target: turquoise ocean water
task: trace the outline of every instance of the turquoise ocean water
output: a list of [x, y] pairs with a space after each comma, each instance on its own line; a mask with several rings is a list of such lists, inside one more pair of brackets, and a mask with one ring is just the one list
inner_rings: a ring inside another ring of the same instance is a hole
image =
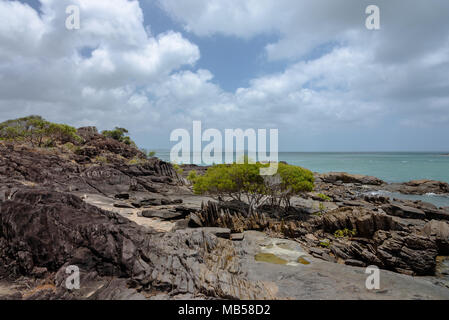
[[[341, 171], [356, 174], [372, 175], [388, 182], [404, 182], [419, 179], [429, 179], [443, 181], [449, 183], [449, 156], [443, 152], [437, 153], [327, 153], [279, 152], [279, 161], [285, 161], [290, 164], [301, 166], [320, 173], [335, 171]], [[438, 197], [431, 195], [425, 196], [407, 196], [407, 198], [428, 201], [441, 206], [449, 206], [449, 199], [446, 197]], [[169, 151], [159, 150], [156, 155], [163, 160], [170, 161], [170, 155]]]

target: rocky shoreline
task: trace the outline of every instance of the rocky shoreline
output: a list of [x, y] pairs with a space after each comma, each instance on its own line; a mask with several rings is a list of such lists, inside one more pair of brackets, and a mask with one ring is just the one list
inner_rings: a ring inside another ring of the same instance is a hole
[[[74, 151], [61, 146], [49, 149], [38, 149], [23, 144], [0, 142], [0, 299], [449, 299], [449, 283], [444, 261], [449, 254], [449, 208], [439, 208], [429, 203], [368, 195], [369, 191], [385, 190], [407, 194], [449, 194], [448, 183], [426, 180], [389, 185], [378, 178], [344, 173], [316, 174], [314, 191], [292, 200], [292, 208], [286, 213], [266, 206], [249, 215], [244, 204], [230, 201], [217, 202], [207, 197], [194, 195], [185, 178], [192, 169], [200, 174], [206, 167], [184, 166], [182, 176], [169, 164], [155, 158], [148, 158], [137, 149], [98, 134], [95, 128], [79, 128], [78, 133], [84, 140]], [[381, 290], [370, 291], [365, 288], [365, 268], [371, 264], [381, 268]], [[81, 290], [68, 290], [65, 285], [66, 267], [76, 265], [81, 272]]]

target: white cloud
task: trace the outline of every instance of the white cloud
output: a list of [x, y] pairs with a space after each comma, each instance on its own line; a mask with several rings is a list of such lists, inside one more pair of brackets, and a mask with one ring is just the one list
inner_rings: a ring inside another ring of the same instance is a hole
[[[364, 30], [364, 2], [357, 0], [342, 1], [328, 0], [307, 1], [271, 0], [220, 0], [163, 1], [160, 5], [185, 26], [186, 30], [200, 36], [210, 36], [218, 33], [247, 39], [260, 34], [277, 34], [279, 40], [265, 46], [270, 60], [290, 59], [284, 70], [252, 79], [247, 86], [232, 92], [225, 91], [217, 84], [211, 71], [194, 67], [200, 58], [200, 49], [178, 32], [170, 31], [157, 35], [148, 34], [138, 1], [118, 0], [43, 0], [40, 14], [28, 6], [15, 1], [0, 0], [0, 118], [5, 119], [33, 113], [75, 125], [96, 125], [103, 128], [121, 125], [142, 133], [158, 133], [160, 139], [168, 141], [167, 131], [181, 127], [190, 128], [192, 120], [203, 120], [205, 126], [219, 128], [259, 128], [274, 127], [289, 130], [294, 141], [299, 132], [310, 133], [336, 129], [377, 127], [388, 116], [399, 118], [400, 125], [444, 125], [448, 123], [449, 97], [449, 23], [443, 20], [447, 2], [439, 2], [439, 11], [433, 15], [423, 3], [404, 14], [398, 2], [380, 0], [382, 28], [378, 33]], [[68, 4], [78, 4], [81, 9], [81, 30], [65, 30], [65, 9]], [[410, 21], [420, 21], [422, 28], [417, 30]]]
[[[120, 122], [142, 121], [142, 117], [156, 122], [158, 110], [154, 110], [154, 104], [146, 97], [146, 88], [157, 83], [168, 81], [174, 72], [184, 66], [193, 66], [200, 57], [199, 48], [178, 33], [169, 32], [153, 37], [147, 34], [143, 22], [143, 16], [138, 1], [117, 0], [111, 1], [97, 1], [82, 0], [68, 1], [42, 0], [41, 15], [27, 5], [14, 1], [0, 0], [0, 58], [0, 77], [3, 83], [0, 89], [0, 117], [7, 118], [29, 113], [42, 114], [50, 118], [78, 124], [86, 123], [95, 123], [101, 127], [114, 125]], [[65, 27], [66, 14], [64, 9], [70, 4], [78, 5], [81, 10], [81, 29], [68, 31]], [[82, 52], [86, 49], [91, 51], [90, 56], [83, 56]]]

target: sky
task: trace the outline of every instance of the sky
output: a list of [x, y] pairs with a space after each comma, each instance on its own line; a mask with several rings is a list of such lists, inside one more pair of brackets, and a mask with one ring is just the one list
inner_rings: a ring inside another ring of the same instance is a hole
[[[192, 131], [192, 120], [202, 121], [203, 129], [278, 129], [280, 151], [449, 151], [449, 1], [445, 0], [295, 0], [40, 0], [20, 1], [0, 0], [0, 121], [38, 113], [50, 121], [66, 123], [78, 127], [92, 125], [102, 130], [118, 126], [127, 128], [139, 146], [151, 149], [171, 149], [170, 133], [180, 127]], [[377, 5], [380, 9], [380, 30], [368, 30], [365, 26], [367, 5]], [[80, 7], [80, 30], [68, 30], [65, 26], [69, 4]]]

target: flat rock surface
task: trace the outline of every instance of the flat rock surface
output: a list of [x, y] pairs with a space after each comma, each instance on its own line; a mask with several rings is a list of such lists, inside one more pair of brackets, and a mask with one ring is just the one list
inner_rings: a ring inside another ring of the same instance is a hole
[[[277, 298], [306, 300], [311, 299], [329, 299], [334, 300], [357, 299], [449, 299], [449, 290], [440, 286], [435, 285], [431, 282], [431, 278], [422, 278], [412, 277], [383, 270], [380, 271], [380, 290], [370, 291], [364, 285], [369, 274], [365, 274], [365, 268], [353, 267], [328, 262], [313, 258], [304, 251], [298, 243], [288, 240], [270, 238], [261, 232], [247, 231], [241, 245], [246, 254], [242, 259], [242, 268], [247, 272], [249, 280], [269, 282], [271, 286], [277, 293]], [[271, 253], [288, 262], [287, 264], [279, 264], [261, 261], [256, 261], [255, 256], [262, 253]], [[300, 256], [311, 264], [293, 263]], [[270, 248], [270, 244], [275, 244], [274, 248]]]

